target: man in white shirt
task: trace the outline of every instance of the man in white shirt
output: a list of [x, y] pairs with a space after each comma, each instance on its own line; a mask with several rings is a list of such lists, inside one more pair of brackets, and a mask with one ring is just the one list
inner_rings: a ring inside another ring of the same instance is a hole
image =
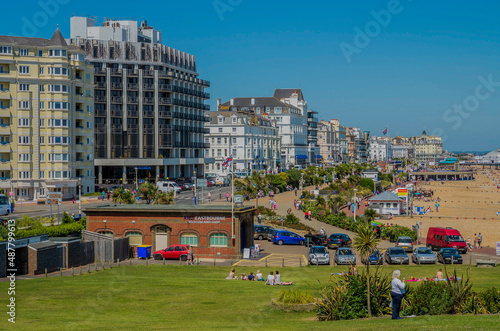
[[272, 286], [273, 285], [275, 285], [275, 278], [272, 271], [271, 271], [267, 278], [265, 285], [269, 285], [268, 284]]

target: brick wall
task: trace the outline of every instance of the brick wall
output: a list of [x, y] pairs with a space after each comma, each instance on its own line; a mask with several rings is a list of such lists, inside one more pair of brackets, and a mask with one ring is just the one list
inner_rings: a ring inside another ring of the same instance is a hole
[[[241, 254], [241, 245], [240, 241], [241, 237], [241, 222], [243, 222], [247, 233], [246, 237], [247, 247], [253, 244], [253, 210], [248, 212], [235, 215], [235, 223], [234, 227], [236, 239], [235, 238], [234, 245], [231, 236], [232, 227], [231, 222], [231, 216], [224, 212], [218, 212], [209, 213], [205, 212], [181, 213], [165, 215], [160, 213], [150, 213], [146, 211], [139, 212], [115, 213], [101, 211], [100, 213], [87, 213], [87, 230], [95, 232], [110, 231], [117, 237], [125, 236], [128, 231], [139, 232], [143, 234], [143, 244], [154, 246], [152, 251], [167, 248], [165, 247], [156, 247], [155, 238], [155, 226], [167, 226], [170, 234], [170, 244], [181, 244], [181, 235], [189, 233], [198, 235], [198, 246], [193, 248], [196, 257], [203, 258], [218, 258], [225, 259], [238, 258]], [[215, 233], [223, 233], [227, 235], [228, 241], [228, 247], [210, 247], [210, 235]], [[200, 223], [196, 218], [198, 216], [211, 216], [223, 217], [223, 219]], [[106, 223], [102, 222], [106, 219]]]

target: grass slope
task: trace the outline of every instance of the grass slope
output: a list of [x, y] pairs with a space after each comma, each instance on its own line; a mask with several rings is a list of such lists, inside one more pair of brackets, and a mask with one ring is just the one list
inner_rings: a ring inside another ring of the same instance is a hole
[[[266, 286], [261, 282], [230, 281], [225, 279], [230, 269], [226, 267], [160, 266], [124, 266], [81, 276], [18, 281], [16, 285], [16, 302], [17, 314], [15, 330], [35, 329], [40, 330], [79, 329], [155, 329], [200, 330], [220, 329], [283, 330], [342, 328], [365, 330], [403, 328], [407, 330], [457, 330], [467, 328], [478, 330], [492, 330], [500, 328], [500, 315], [476, 316], [441, 316], [409, 318], [402, 321], [393, 321], [388, 318], [380, 318], [334, 322], [317, 322], [313, 313], [282, 312], [270, 308], [270, 301], [275, 292], [283, 288]], [[294, 281], [292, 288], [304, 289], [315, 295], [320, 282], [327, 283], [331, 272], [341, 272], [345, 267], [279, 268], [283, 281]], [[480, 290], [493, 286], [500, 287], [500, 268], [483, 269], [471, 268], [470, 273], [475, 289]], [[404, 277], [433, 277], [439, 266], [402, 266], [401, 270]], [[255, 268], [237, 267], [237, 274], [255, 272]], [[6, 294], [9, 283], [0, 283], [0, 291]], [[8, 297], [1, 295], [0, 306], [5, 307]], [[467, 267], [457, 266], [458, 273], [465, 273]], [[384, 272], [392, 272], [396, 267], [384, 267]], [[262, 268], [263, 275], [267, 275], [271, 268]]]

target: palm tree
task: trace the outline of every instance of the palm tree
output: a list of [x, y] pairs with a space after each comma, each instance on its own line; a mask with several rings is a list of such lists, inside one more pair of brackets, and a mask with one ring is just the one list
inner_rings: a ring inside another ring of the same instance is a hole
[[371, 223], [375, 218], [377, 214], [375, 210], [371, 208], [369, 208], [365, 210], [364, 215], [366, 219], [368, 224], [372, 224]]
[[326, 202], [324, 198], [322, 196], [318, 195], [316, 198], [316, 202], [315, 203], [316, 207], [323, 207], [323, 209], [326, 205]]
[[174, 196], [174, 192], [173, 191], [168, 193], [167, 192], [163, 192], [158, 190], [154, 202], [153, 200], [153, 204], [163, 205], [170, 204], [175, 204]]
[[155, 184], [154, 184], [147, 181], [139, 187], [139, 192], [141, 197], [145, 200], [146, 200], [147, 204], [151, 204], [155, 199], [158, 190]]
[[367, 261], [367, 300], [368, 314], [370, 318], [371, 316], [370, 288], [369, 257], [372, 251], [372, 250], [376, 248], [379, 241], [376, 237], [375, 233], [370, 225], [366, 223], [359, 223], [356, 229], [356, 234], [353, 241], [353, 245], [355, 249], [360, 253], [361, 259]]
[[328, 205], [328, 206], [333, 213], [338, 213], [338, 208], [342, 205], [344, 204], [344, 200], [342, 196], [338, 195], [333, 196], [332, 194], [329, 198]]
[[115, 190], [114, 190], [112, 194], [112, 200], [114, 203], [125, 204], [134, 204], [135, 201], [130, 191], [128, 190], [124, 190], [123, 188], [119, 188]]

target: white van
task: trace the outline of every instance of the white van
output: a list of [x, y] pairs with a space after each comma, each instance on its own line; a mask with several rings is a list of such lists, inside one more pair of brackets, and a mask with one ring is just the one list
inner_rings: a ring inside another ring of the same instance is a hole
[[0, 194], [0, 214], [3, 215], [9, 215], [10, 213], [10, 206], [9, 201], [7, 196], [3, 194]]
[[303, 170], [303, 166], [301, 165], [296, 165], [295, 164], [294, 169], [300, 170]]
[[162, 182], [157, 182], [156, 187], [157, 185], [157, 189], [163, 192], [169, 193], [175, 191], [176, 194], [180, 193], [182, 190], [176, 182], [170, 181], [160, 181]]

